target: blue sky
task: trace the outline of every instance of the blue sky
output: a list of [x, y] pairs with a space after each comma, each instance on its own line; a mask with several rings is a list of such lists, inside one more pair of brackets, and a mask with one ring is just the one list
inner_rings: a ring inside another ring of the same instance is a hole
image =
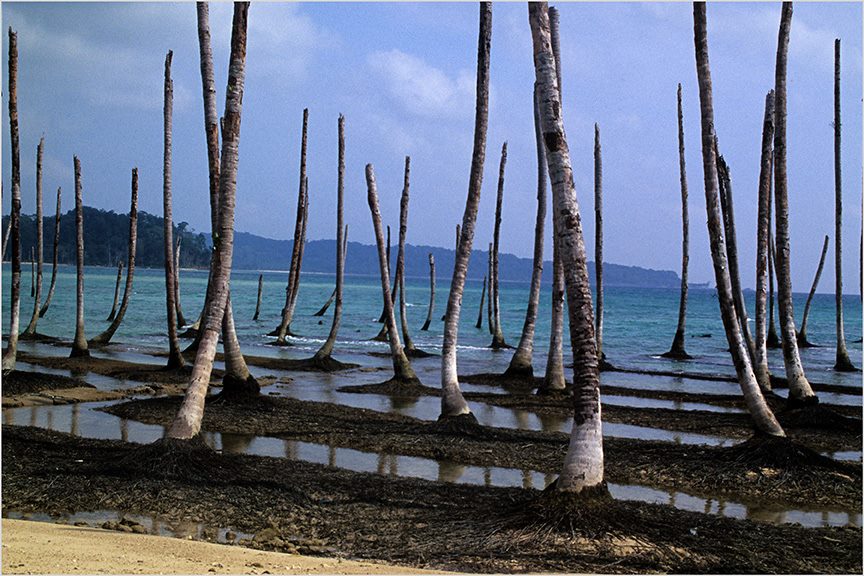
[[[244, 100], [236, 229], [274, 238], [291, 238], [297, 189], [302, 108], [309, 107], [310, 239], [335, 237], [336, 115], [346, 115], [346, 217], [352, 240], [373, 243], [362, 168], [368, 161], [375, 165], [385, 223], [397, 224], [404, 155], [413, 157], [409, 243], [450, 247], [464, 207], [471, 156], [478, 11], [475, 3], [320, 3], [308, 4], [254, 3], [250, 9], [246, 91]], [[72, 154], [82, 160], [85, 204], [127, 212], [131, 167], [140, 170], [140, 209], [161, 215], [162, 75], [165, 52], [173, 49], [175, 85], [173, 171], [174, 217], [204, 232], [209, 228], [206, 155], [194, 4], [190, 3], [3, 3], [3, 213], [9, 212], [7, 69], [9, 24], [19, 33], [19, 88], [23, 210], [34, 212], [36, 143], [45, 134], [45, 213], [53, 213], [55, 188], [64, 187], [63, 211], [73, 207]], [[680, 268], [680, 199], [677, 158], [676, 85], [683, 84], [691, 228], [690, 280], [713, 281], [705, 221], [691, 7], [688, 3], [561, 3], [564, 114], [588, 248], [593, 251], [593, 123], [600, 123], [603, 149], [605, 258], [609, 262], [675, 270]], [[809, 289], [825, 233], [833, 236], [833, 39], [842, 38], [844, 269], [846, 292], [856, 292], [861, 214], [862, 7], [857, 3], [796, 3], [790, 42], [788, 129], [793, 281], [796, 292]], [[721, 149], [732, 170], [743, 284], [754, 285], [756, 198], [764, 95], [772, 87], [780, 3], [711, 3], [708, 18], [716, 123]], [[531, 97], [534, 74], [526, 4], [494, 4], [490, 112], [486, 168], [475, 247], [484, 248], [491, 239], [498, 161], [502, 141], [509, 141], [501, 249], [525, 257], [531, 256], [536, 205], [536, 168]], [[211, 16], [220, 111], [226, 82], [231, 6], [214, 3]], [[820, 291], [833, 292], [833, 247], [825, 267]]]

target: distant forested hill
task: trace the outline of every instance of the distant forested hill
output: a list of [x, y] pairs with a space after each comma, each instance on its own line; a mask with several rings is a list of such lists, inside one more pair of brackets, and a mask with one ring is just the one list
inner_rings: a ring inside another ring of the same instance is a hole
[[[118, 259], [126, 259], [128, 235], [128, 215], [85, 207], [85, 264], [115, 266]], [[270, 239], [243, 232], [236, 232], [233, 262], [234, 269], [253, 270], [287, 270], [290, 265], [292, 241]], [[681, 281], [675, 272], [606, 263], [604, 267], [604, 281], [607, 286], [678, 288]], [[146, 267], [163, 267], [163, 218], [140, 211], [138, 227], [138, 243], [136, 265]], [[451, 249], [407, 244], [406, 249], [406, 274], [411, 277], [428, 277], [428, 253], [435, 255], [437, 280], [448, 283], [452, 275], [455, 252]], [[182, 234], [181, 267], [206, 267], [209, 262], [209, 235], [194, 232], [184, 221], [174, 227], [175, 239]], [[315, 240], [307, 243], [303, 263], [303, 272], [333, 273], [335, 269], [335, 240]], [[377, 252], [374, 246], [349, 241], [345, 273], [362, 275], [375, 274], [378, 269]], [[501, 253], [500, 258], [500, 281], [530, 281], [532, 269], [532, 260]], [[60, 263], [73, 264], [75, 256], [75, 231], [74, 212], [70, 211], [61, 217]], [[22, 259], [29, 260], [30, 248], [35, 242], [35, 216], [22, 216]], [[487, 273], [487, 251], [473, 250], [467, 278], [479, 280]], [[45, 261], [50, 263], [52, 255], [54, 220], [53, 216], [44, 218], [44, 239]], [[552, 266], [550, 261], [545, 261], [543, 283], [550, 283]], [[589, 262], [589, 273], [593, 283], [594, 265]], [[3, 232], [9, 220], [7, 215], [3, 220]], [[10, 257], [11, 250], [7, 249], [6, 257]], [[393, 259], [397, 249], [393, 245]]]

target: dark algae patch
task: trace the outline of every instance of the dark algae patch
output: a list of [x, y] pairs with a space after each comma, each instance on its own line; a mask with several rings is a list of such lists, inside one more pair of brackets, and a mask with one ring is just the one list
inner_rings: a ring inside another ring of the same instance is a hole
[[2, 381], [2, 396], [6, 397], [37, 393], [45, 391], [77, 388], [84, 387], [93, 388], [95, 387], [79, 379], [65, 376], [45, 374], [41, 373], [15, 370], [3, 376]]

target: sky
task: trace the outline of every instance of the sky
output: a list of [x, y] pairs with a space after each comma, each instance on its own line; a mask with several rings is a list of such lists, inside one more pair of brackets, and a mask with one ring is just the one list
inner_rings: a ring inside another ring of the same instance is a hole
[[[285, 240], [293, 237], [303, 107], [309, 107], [309, 239], [334, 238], [338, 113], [346, 116], [346, 218], [352, 241], [374, 244], [363, 166], [374, 164], [384, 222], [397, 227], [404, 155], [412, 156], [408, 243], [450, 247], [464, 210], [472, 151], [478, 20], [477, 3], [256, 3], [250, 7], [246, 82], [243, 106], [235, 229]], [[174, 51], [173, 190], [175, 222], [185, 221], [199, 231], [209, 232], [208, 179], [194, 3], [3, 3], [2, 213], [9, 213], [8, 26], [18, 32], [19, 64], [18, 86], [23, 212], [34, 213], [36, 145], [45, 135], [44, 204], [46, 215], [53, 214], [57, 186], [63, 187], [63, 212], [74, 207], [72, 156], [81, 157], [84, 204], [128, 213], [131, 167], [140, 170], [139, 210], [162, 214], [163, 70], [166, 51]], [[599, 123], [603, 153], [604, 261], [681, 272], [681, 234], [676, 103], [677, 83], [683, 84], [686, 158], [690, 206], [690, 282], [713, 282], [705, 211], [692, 14], [690, 3], [578, 3], [560, 3], [564, 116], [588, 251], [594, 253], [593, 124]], [[788, 79], [788, 169], [793, 289], [802, 293], [810, 288], [825, 233], [832, 238], [819, 292], [834, 292], [833, 42], [842, 39], [843, 267], [846, 293], [858, 293], [862, 192], [862, 5], [854, 3], [796, 3], [791, 33]], [[756, 201], [765, 93], [773, 87], [780, 3], [710, 3], [707, 13], [716, 130], [732, 175], [743, 286], [755, 285]], [[536, 200], [536, 164], [532, 104], [534, 73], [526, 3], [495, 3], [493, 13], [490, 110], [484, 181], [474, 247], [485, 249], [492, 236], [499, 155], [503, 141], [508, 143], [500, 250], [524, 257], [532, 256]], [[229, 50], [231, 5], [210, 5], [219, 111], [223, 109]], [[551, 258], [551, 224], [547, 221], [545, 257]]]

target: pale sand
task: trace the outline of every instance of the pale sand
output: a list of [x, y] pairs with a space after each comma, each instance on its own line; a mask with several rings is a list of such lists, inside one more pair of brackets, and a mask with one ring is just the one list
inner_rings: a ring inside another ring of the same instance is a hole
[[285, 554], [255, 550], [247, 548], [164, 537], [117, 532], [98, 529], [29, 521], [2, 519], [2, 573], [7, 574], [47, 573], [66, 574], [262, 574], [266, 571], [272, 574], [401, 574], [434, 573], [407, 567], [356, 561]]

